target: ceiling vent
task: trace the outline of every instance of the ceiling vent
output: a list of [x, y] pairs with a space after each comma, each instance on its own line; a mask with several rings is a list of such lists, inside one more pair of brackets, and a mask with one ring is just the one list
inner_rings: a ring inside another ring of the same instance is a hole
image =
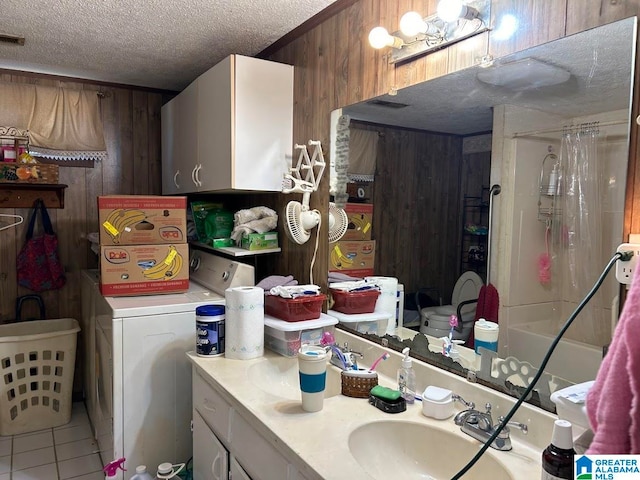
[[387, 101], [381, 100], [372, 100], [367, 102], [367, 104], [386, 108], [399, 109], [404, 108], [409, 106], [409, 105], [401, 103]]
[[25, 38], [23, 37], [13, 35], [3, 34], [0, 33], [0, 43], [5, 43], [14, 44], [22, 46], [25, 44]]

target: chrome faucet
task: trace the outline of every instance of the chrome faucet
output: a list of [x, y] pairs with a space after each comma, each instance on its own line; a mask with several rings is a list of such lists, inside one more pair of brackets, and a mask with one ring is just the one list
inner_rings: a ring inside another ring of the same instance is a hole
[[[499, 429], [504, 419], [503, 417], [499, 417], [499, 423], [494, 425], [491, 413], [491, 403], [485, 404], [485, 412], [481, 412], [475, 409], [473, 402], [466, 402], [460, 397], [454, 394], [453, 398], [465, 404], [468, 408], [458, 413], [454, 418], [455, 424], [461, 427], [461, 431], [484, 443]], [[522, 423], [509, 421], [501, 430], [490, 446], [495, 449], [503, 451], [508, 451], [512, 449], [509, 426], [518, 428], [526, 435], [528, 432], [528, 426]]]
[[342, 347], [336, 345], [330, 346], [332, 353], [330, 363], [343, 370], [358, 370], [357, 361], [357, 357], [363, 359], [363, 354], [350, 349], [346, 341]]

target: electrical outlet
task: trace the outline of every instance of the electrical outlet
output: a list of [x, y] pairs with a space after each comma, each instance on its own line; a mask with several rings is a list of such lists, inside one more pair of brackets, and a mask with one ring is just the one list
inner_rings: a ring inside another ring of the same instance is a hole
[[640, 260], [640, 244], [634, 243], [623, 243], [617, 248], [617, 252], [633, 251], [633, 257], [628, 261], [624, 261], [618, 260], [616, 263], [616, 278], [618, 282], [628, 285], [631, 283], [635, 269], [638, 268], [638, 263]]

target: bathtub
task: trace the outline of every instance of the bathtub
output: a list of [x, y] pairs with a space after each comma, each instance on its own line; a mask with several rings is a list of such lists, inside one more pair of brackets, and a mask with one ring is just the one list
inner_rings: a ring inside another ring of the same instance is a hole
[[[595, 379], [598, 370], [602, 359], [602, 347], [591, 345], [563, 338], [559, 343], [553, 353], [545, 371], [574, 383], [579, 383]], [[514, 356], [519, 360], [528, 362], [535, 366], [539, 366], [558, 331], [556, 326], [552, 328], [551, 321], [543, 320], [510, 326], [507, 330], [508, 335], [507, 342], [507, 356]]]

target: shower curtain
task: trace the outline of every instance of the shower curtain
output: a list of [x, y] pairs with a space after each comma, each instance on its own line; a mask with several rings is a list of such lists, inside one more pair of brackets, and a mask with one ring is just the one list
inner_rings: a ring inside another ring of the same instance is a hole
[[[573, 304], [580, 302], [596, 281], [603, 266], [599, 264], [602, 250], [602, 221], [601, 186], [602, 178], [601, 169], [598, 159], [598, 128], [596, 123], [564, 128], [559, 159], [560, 167], [560, 177], [556, 187], [556, 196], [560, 209], [552, 224], [552, 237], [554, 241], [554, 264], [561, 266], [558, 272], [561, 276], [561, 298]], [[577, 323], [582, 341], [594, 344], [598, 307], [602, 305], [602, 300], [596, 295], [583, 310]], [[571, 304], [570, 312], [576, 306]]]

